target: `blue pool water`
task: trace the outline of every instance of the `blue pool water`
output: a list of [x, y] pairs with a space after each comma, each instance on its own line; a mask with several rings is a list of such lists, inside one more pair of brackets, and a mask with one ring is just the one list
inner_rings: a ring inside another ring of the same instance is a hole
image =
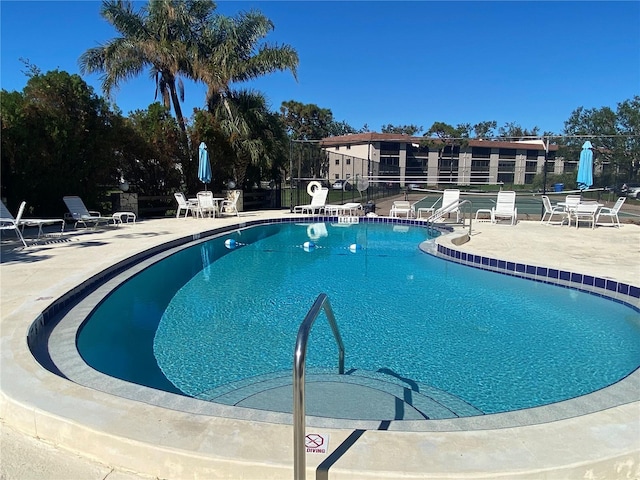
[[[298, 327], [319, 293], [328, 293], [346, 349], [345, 368], [369, 371], [385, 370], [422, 385], [437, 387], [463, 399], [488, 414], [542, 405], [583, 395], [616, 382], [640, 366], [640, 314], [624, 305], [585, 293], [475, 269], [438, 259], [419, 251], [418, 244], [429, 237], [426, 228], [367, 223], [349, 226], [281, 224], [243, 230], [190, 247], [152, 266], [113, 292], [88, 319], [78, 335], [78, 348], [86, 362], [101, 372], [133, 382], [196, 397], [225, 384], [260, 375], [290, 371]], [[307, 359], [309, 368], [336, 368], [336, 347], [327, 322], [318, 320], [312, 330]], [[233, 238], [238, 246], [232, 250], [225, 247], [225, 240]], [[313, 249], [302, 248], [310, 240], [316, 245]], [[354, 244], [360, 247], [353, 253], [349, 247]]]

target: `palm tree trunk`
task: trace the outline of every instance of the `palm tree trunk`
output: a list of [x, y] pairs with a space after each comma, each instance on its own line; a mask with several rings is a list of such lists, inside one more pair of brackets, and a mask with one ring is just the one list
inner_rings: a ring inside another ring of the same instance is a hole
[[176, 90], [174, 81], [172, 81], [169, 86], [170, 93], [173, 106], [176, 117], [180, 127], [180, 128], [186, 138], [186, 124], [182, 112], [179, 99]]
[[236, 164], [235, 165], [235, 171], [237, 186], [237, 188], [242, 189], [246, 178], [246, 174], [249, 164], [251, 164], [251, 159], [246, 156], [239, 156]]
[[[169, 89], [175, 115], [182, 133], [182, 141], [186, 154], [186, 158], [188, 162], [187, 168], [182, 171], [186, 172], [186, 176], [183, 180], [187, 186], [187, 190], [190, 190], [193, 183], [193, 178], [188, 174], [193, 171], [192, 166], [197, 161], [192, 158], [189, 146], [189, 141], [186, 129], [186, 123], [184, 118], [182, 112], [174, 81], [169, 84]], [[184, 172], [182, 176], [185, 176]]]

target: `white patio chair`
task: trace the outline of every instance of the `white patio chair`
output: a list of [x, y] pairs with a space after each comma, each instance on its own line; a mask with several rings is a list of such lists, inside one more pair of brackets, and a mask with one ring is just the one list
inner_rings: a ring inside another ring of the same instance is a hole
[[565, 210], [566, 215], [569, 220], [569, 227], [571, 224], [571, 220], [573, 217], [572, 213], [582, 201], [582, 197], [579, 195], [567, 195], [564, 202], [562, 204]]
[[550, 200], [548, 196], [542, 194], [542, 201], [544, 209], [544, 212], [540, 223], [545, 223], [545, 218], [548, 216], [546, 220], [546, 224], [551, 224], [551, 221], [554, 215], [558, 215], [562, 216], [562, 220], [560, 224], [564, 223], [564, 220], [568, 218], [567, 212], [563, 206], [557, 205], [553, 205]]
[[216, 206], [213, 199], [213, 192], [209, 191], [202, 191], [197, 193], [197, 215], [203, 218], [207, 216], [215, 217]]
[[497, 196], [496, 205], [491, 210], [491, 219], [492, 223], [496, 223], [502, 219], [511, 219], [511, 225], [514, 225], [517, 221], [517, 209], [515, 204], [516, 198], [516, 191], [500, 191]]
[[230, 214], [228, 215], [234, 214], [239, 217], [239, 213], [237, 207], [237, 203], [240, 196], [240, 191], [235, 190], [228, 192], [227, 198], [220, 203], [220, 214]]
[[197, 202], [188, 201], [183, 193], [178, 192], [173, 194], [178, 204], [176, 211], [176, 218], [178, 218], [181, 212], [184, 211], [184, 217], [185, 219], [190, 212], [194, 217], [197, 213]]
[[572, 209], [570, 214], [572, 218], [576, 220], [576, 228], [578, 228], [580, 221], [587, 221], [591, 222], [591, 229], [595, 228], [596, 216], [601, 205], [596, 202], [591, 201], [587, 202], [582, 202]]
[[23, 201], [20, 206], [18, 212], [17, 216], [14, 218], [2, 201], [2, 209], [0, 213], [0, 231], [13, 230], [24, 246], [27, 247], [26, 242], [21, 232], [19, 223], [23, 214], [26, 204], [27, 203]]
[[614, 220], [615, 218], [615, 223], [618, 229], [620, 226], [620, 222], [618, 217], [618, 213], [625, 201], [627, 197], [619, 197], [613, 207], [603, 207], [599, 210], [594, 223], [598, 224], [600, 216], [607, 216], [611, 219], [611, 223], [614, 224]]
[[408, 201], [394, 201], [390, 210], [390, 217], [396, 218], [402, 215], [406, 216], [406, 218], [412, 218], [415, 214], [415, 209], [413, 205]]

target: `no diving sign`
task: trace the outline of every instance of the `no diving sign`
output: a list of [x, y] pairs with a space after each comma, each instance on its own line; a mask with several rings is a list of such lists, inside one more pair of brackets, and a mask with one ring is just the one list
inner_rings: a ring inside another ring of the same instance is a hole
[[325, 434], [312, 433], [305, 435], [305, 441], [306, 453], [325, 454], [328, 452], [328, 444], [329, 436]]

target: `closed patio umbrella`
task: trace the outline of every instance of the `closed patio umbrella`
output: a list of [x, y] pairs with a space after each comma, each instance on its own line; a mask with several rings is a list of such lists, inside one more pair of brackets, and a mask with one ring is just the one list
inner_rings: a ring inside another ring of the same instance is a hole
[[202, 142], [199, 147], [199, 163], [198, 176], [199, 180], [205, 184], [205, 191], [206, 189], [206, 185], [211, 182], [212, 172], [210, 163], [206, 143]]
[[592, 145], [590, 141], [586, 141], [583, 145], [581, 150], [578, 168], [577, 179], [578, 189], [583, 190], [588, 189], [593, 183], [593, 156]]

